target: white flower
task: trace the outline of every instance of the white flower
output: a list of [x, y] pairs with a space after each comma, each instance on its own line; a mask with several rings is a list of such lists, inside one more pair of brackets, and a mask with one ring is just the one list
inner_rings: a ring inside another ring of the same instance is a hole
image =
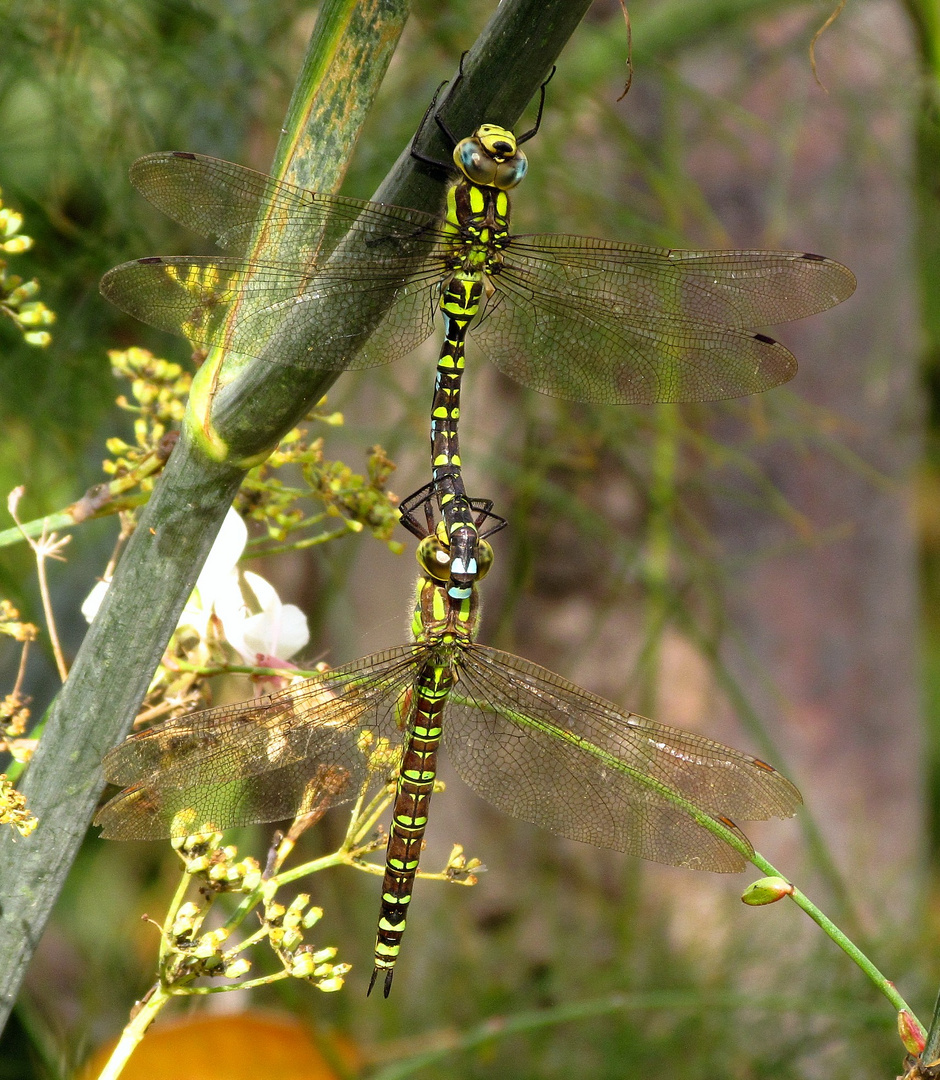
[[[230, 590], [217, 597], [215, 608], [221, 622], [226, 640], [248, 663], [255, 663], [259, 657], [286, 660], [306, 646], [309, 640], [309, 631], [306, 618], [301, 610], [293, 604], [283, 604], [271, 584], [255, 573], [246, 570], [243, 574], [245, 589]], [[250, 598], [243, 594], [250, 591]]]
[[229, 509], [198, 578], [194, 589], [181, 614], [178, 625], [192, 627], [201, 637], [205, 636], [209, 619], [220, 603], [225, 604], [230, 593], [239, 594], [237, 567], [247, 541], [247, 529], [243, 520], [233, 509]]
[[110, 584], [110, 578], [98, 580], [83, 602], [80, 609], [87, 622], [90, 624], [96, 616]]
[[[226, 639], [248, 664], [254, 664], [259, 656], [269, 660], [286, 660], [305, 647], [310, 639], [305, 614], [293, 604], [283, 604], [271, 584], [254, 572], [239, 573], [238, 564], [247, 542], [247, 529], [241, 517], [230, 508], [179, 620], [179, 625], [193, 628], [201, 638], [205, 638], [210, 618], [214, 615], [219, 619]], [[106, 580], [97, 583], [81, 606], [82, 613], [89, 622], [95, 618], [110, 582]]]

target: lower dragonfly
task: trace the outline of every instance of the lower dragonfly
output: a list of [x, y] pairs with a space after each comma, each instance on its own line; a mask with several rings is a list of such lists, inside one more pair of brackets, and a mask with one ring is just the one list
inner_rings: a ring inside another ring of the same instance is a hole
[[[463, 599], [452, 596], [446, 526], [442, 522], [420, 541], [412, 642], [353, 662], [251, 702], [214, 708], [136, 734], [106, 755], [104, 767], [107, 780], [126, 788], [103, 807], [96, 819], [106, 838], [133, 840], [183, 836], [290, 818], [311, 808], [351, 802], [370, 786], [390, 783], [390, 746], [399, 748], [396, 795], [388, 844], [370, 993], [380, 975], [388, 997], [419, 861], [441, 741], [462, 780], [498, 809], [569, 838], [667, 864], [718, 872], [743, 871], [751, 845], [730, 818], [761, 819], [792, 816], [803, 801], [796, 787], [768, 764], [708, 739], [635, 715], [522, 658], [475, 643], [480, 606], [477, 583]], [[476, 581], [492, 564], [490, 516], [487, 502], [472, 500], [479, 532]], [[433, 492], [424, 501], [429, 522]]]

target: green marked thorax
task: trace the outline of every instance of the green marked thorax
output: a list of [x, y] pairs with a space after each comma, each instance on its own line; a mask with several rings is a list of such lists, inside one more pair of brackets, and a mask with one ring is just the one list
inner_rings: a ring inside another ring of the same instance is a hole
[[[449, 553], [446, 540], [446, 527], [442, 521], [438, 526], [439, 535], [432, 535], [425, 538], [419, 546], [417, 556], [421, 571], [416, 584], [415, 605], [412, 623], [412, 632], [416, 644], [430, 644], [443, 650], [440, 662], [449, 663], [454, 650], [474, 640], [478, 629], [480, 603], [475, 581], [466, 596], [453, 596], [449, 590]], [[491, 559], [491, 548], [483, 542], [481, 549], [482, 574], [488, 570]]]

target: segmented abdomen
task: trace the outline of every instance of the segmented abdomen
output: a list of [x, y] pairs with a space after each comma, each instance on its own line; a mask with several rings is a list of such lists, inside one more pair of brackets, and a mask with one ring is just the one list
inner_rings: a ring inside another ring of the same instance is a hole
[[402, 760], [390, 833], [387, 849], [381, 908], [375, 948], [374, 969], [369, 988], [370, 993], [380, 971], [385, 972], [383, 993], [388, 997], [419, 861], [436, 771], [437, 752], [441, 741], [441, 722], [443, 710], [454, 681], [453, 667], [429, 664], [421, 670], [416, 681], [414, 711]]
[[479, 276], [455, 274], [442, 294], [441, 307], [445, 324], [445, 338], [438, 361], [431, 417], [432, 476], [447, 530], [451, 554], [451, 578], [456, 585], [468, 589], [476, 574], [476, 557], [477, 531], [462, 479], [458, 437], [461, 381], [465, 363], [465, 338], [468, 326], [478, 311], [484, 283]]

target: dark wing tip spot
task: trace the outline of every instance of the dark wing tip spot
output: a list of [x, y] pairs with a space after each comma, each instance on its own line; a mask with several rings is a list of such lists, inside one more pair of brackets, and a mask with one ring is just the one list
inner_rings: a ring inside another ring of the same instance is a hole
[[160, 264], [164, 261], [162, 257], [156, 256], [146, 257], [135, 260], [139, 264], [145, 265], [154, 264]]
[[761, 333], [755, 333], [752, 337], [756, 340], [767, 344], [774, 345], [779, 344], [776, 339]]
[[197, 156], [193, 153], [189, 152], [181, 152], [175, 151], [171, 152], [171, 156], [177, 158], [188, 160], [195, 160]]
[[818, 262], [826, 261], [826, 257], [817, 254], [805, 252], [801, 255], [803, 259], [811, 261], [820, 261]]

